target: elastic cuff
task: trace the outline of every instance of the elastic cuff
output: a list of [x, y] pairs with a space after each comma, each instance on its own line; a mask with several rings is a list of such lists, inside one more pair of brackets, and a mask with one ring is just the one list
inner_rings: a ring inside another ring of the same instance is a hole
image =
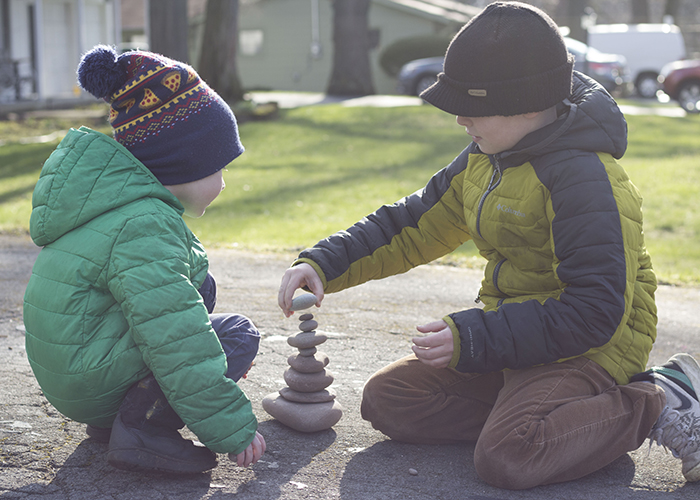
[[324, 290], [326, 289], [327, 285], [327, 281], [324, 273], [318, 264], [312, 260], [307, 258], [299, 258], [292, 263], [291, 267], [304, 263], [311, 265], [314, 269], [318, 275], [322, 282]]
[[455, 368], [459, 362], [461, 351], [461, 342], [458, 329], [454, 322], [450, 316], [447, 316], [442, 319], [448, 324], [452, 332], [453, 340], [453, 354], [451, 359], [448, 365], [448, 368]]

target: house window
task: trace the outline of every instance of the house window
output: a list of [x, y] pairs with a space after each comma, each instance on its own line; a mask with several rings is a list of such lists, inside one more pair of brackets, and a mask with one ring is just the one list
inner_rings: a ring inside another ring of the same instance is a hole
[[239, 46], [240, 54], [246, 56], [255, 56], [261, 52], [264, 39], [263, 30], [241, 30], [239, 33]]

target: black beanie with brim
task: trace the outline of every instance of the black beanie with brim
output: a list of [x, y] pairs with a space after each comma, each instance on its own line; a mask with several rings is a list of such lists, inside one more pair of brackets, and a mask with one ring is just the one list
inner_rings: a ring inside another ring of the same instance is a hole
[[494, 2], [467, 23], [453, 39], [447, 50], [444, 63], [444, 72], [439, 74], [437, 82], [423, 92], [421, 96], [424, 100], [442, 110], [454, 115], [469, 117], [500, 116], [511, 116], [544, 110], [553, 106], [570, 96], [572, 87], [573, 57], [567, 50], [563, 39], [555, 23], [541, 10], [521, 2]]

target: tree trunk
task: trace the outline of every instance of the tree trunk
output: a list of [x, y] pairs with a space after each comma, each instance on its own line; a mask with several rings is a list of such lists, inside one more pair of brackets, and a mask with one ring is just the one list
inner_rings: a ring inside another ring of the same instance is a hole
[[374, 94], [375, 92], [372, 81], [369, 53], [371, 42], [368, 26], [368, 14], [371, 0], [333, 0], [333, 36], [334, 48], [332, 72], [327, 90], [328, 95], [356, 96]]
[[170, 58], [187, 63], [188, 59], [188, 33], [187, 0], [149, 0], [149, 28], [150, 40], [149, 47], [150, 51], [162, 54]]
[[570, 30], [569, 37], [587, 44], [587, 32], [581, 25], [582, 18], [586, 12], [586, 9], [589, 5], [589, 0], [561, 0], [559, 6], [559, 11], [558, 24], [561, 26], [568, 26]]
[[631, 4], [632, 12], [632, 24], [649, 23], [650, 21], [649, 3], [648, 0], [632, 0]]
[[242, 99], [244, 92], [238, 76], [236, 61], [236, 57], [238, 41], [238, 22], [239, 0], [207, 0], [205, 16], [205, 26], [198, 68], [199, 75], [227, 102], [234, 102]]
[[681, 2], [678, 0], [666, 0], [664, 12], [664, 16], [670, 16], [674, 19], [674, 23], [678, 24], [678, 15], [680, 11], [680, 6]]

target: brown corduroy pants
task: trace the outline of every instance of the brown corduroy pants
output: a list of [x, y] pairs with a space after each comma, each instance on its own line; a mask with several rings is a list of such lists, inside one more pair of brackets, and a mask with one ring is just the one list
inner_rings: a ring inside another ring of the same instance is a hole
[[476, 441], [474, 461], [476, 470], [482, 479], [493, 486], [510, 489], [521, 489], [580, 478], [601, 468], [642, 444], [665, 405], [665, 393], [652, 383], [642, 382], [619, 385], [598, 363], [582, 358], [520, 370], [480, 374], [461, 373], [451, 369], [435, 369], [424, 364], [411, 355], [393, 363], [374, 374], [365, 385], [361, 409], [363, 418], [371, 422], [374, 428], [399, 441], [430, 444]]

